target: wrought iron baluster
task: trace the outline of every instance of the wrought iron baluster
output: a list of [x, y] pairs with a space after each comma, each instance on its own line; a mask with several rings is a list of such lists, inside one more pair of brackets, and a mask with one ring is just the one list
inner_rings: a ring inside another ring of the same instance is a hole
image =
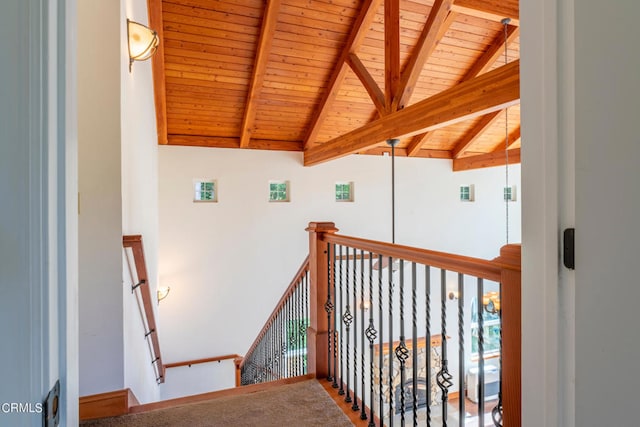
[[[334, 315], [333, 334], [333, 366], [334, 370], [333, 375], [333, 379], [332, 388], [338, 388], [337, 377], [337, 353], [338, 355], [337, 346], [337, 329], [338, 315], [337, 310]], [[333, 293], [332, 310], [336, 311], [337, 298], [336, 297], [337, 284], [336, 271], [336, 246], [334, 243], [333, 248], [333, 285]], [[329, 356], [330, 359], [330, 353]]]
[[[368, 427], [375, 427], [374, 416], [375, 412], [374, 411], [374, 343], [377, 334], [374, 326], [373, 311], [373, 253], [369, 252], [369, 324], [366, 330], [366, 336], [369, 341], [370, 357], [370, 373], [369, 377], [370, 387], [370, 398], [369, 403], [370, 407], [369, 422]], [[363, 402], [363, 408], [365, 406]]]
[[384, 416], [383, 375], [383, 336], [384, 332], [383, 323], [383, 280], [382, 269], [383, 255], [378, 255], [378, 297], [379, 319], [379, 330], [380, 336], [378, 348], [379, 358], [379, 386], [380, 390], [379, 397], [379, 404], [380, 420], [383, 424]]
[[354, 374], [353, 378], [354, 382], [353, 387], [353, 401], [352, 410], [355, 411], [359, 410], [357, 394], [358, 388], [358, 359], [357, 355], [358, 351], [357, 340], [358, 323], [357, 286], [357, 251], [354, 247], [353, 260], [353, 315], [353, 354]]
[[459, 422], [459, 427], [464, 427], [465, 419], [464, 379], [465, 371], [464, 328], [464, 276], [462, 273], [458, 273], [458, 359], [459, 363], [458, 374], [458, 378], [459, 386], [458, 384], [459, 396], [458, 402]]
[[346, 393], [345, 402], [352, 403], [350, 387], [350, 365], [349, 361], [350, 355], [350, 326], [353, 320], [353, 317], [350, 310], [349, 299], [350, 282], [349, 279], [349, 249], [347, 246], [346, 251], [346, 285], [345, 298], [347, 303], [344, 311], [343, 320], [346, 330], [346, 351], [345, 355], [346, 371]]
[[409, 356], [409, 352], [406, 346], [405, 337], [404, 312], [404, 260], [400, 259], [399, 264], [400, 273], [399, 276], [399, 304], [400, 330], [399, 343], [395, 350], [395, 355], [398, 359], [400, 364], [400, 403], [401, 425], [403, 427], [405, 426], [405, 414], [406, 410], [405, 405], [405, 397], [406, 393], [405, 389], [406, 377], [406, 361]]
[[[331, 364], [331, 340], [332, 334], [331, 323], [332, 313], [334, 308], [331, 299], [331, 294], [332, 282], [335, 280], [332, 269], [332, 257], [331, 244], [327, 242], [328, 277], [327, 294], [327, 299], [325, 303], [324, 308], [327, 313], [328, 322], [327, 344], [327, 353], [328, 373], [327, 380], [332, 381], [334, 376], [332, 375]], [[335, 246], [334, 244], [333, 259], [333, 263], [335, 263]]]
[[301, 372], [300, 353], [300, 339], [301, 335], [300, 326], [300, 283], [298, 282], [295, 287], [293, 296], [294, 300], [294, 313], [295, 321], [294, 319], [295, 331], [295, 355], [296, 371], [294, 375], [299, 376]]
[[426, 416], [427, 426], [431, 426], [431, 408], [432, 400], [431, 402], [432, 379], [431, 370], [432, 372], [431, 359], [432, 348], [431, 345], [431, 322], [430, 318], [431, 314], [431, 277], [430, 266], [425, 265], [425, 328], [426, 350], [426, 368], [425, 368], [427, 380], [427, 395]]
[[361, 323], [361, 332], [360, 337], [362, 345], [361, 354], [361, 403], [361, 407], [360, 420], [366, 420], [367, 416], [365, 410], [365, 349], [364, 344], [365, 330], [364, 323], [365, 325], [364, 314], [365, 310], [364, 295], [364, 273], [365, 269], [364, 258], [365, 260], [364, 250], [360, 250], [360, 255], [360, 280], [360, 301]]
[[[341, 315], [340, 320], [340, 331], [338, 339], [339, 340], [340, 358], [340, 370], [339, 395], [345, 395], [344, 386], [344, 376], [343, 378], [344, 368], [343, 359], [344, 339], [343, 341], [344, 336], [343, 332], [344, 328], [344, 323]], [[339, 258], [340, 262], [339, 267], [339, 305], [342, 315], [344, 315], [343, 294], [343, 259], [342, 250], [343, 246], [339, 246]]]
[[304, 289], [305, 301], [304, 305], [305, 309], [305, 327], [304, 340], [305, 344], [304, 346], [305, 350], [304, 365], [304, 374], [308, 374], [308, 352], [307, 350], [309, 342], [308, 339], [309, 317], [309, 276], [308, 271], [304, 273], [304, 282], [305, 284]]
[[484, 369], [485, 365], [484, 356], [484, 313], [483, 306], [484, 286], [482, 278], [477, 278], [477, 298], [476, 311], [478, 322], [478, 353], [479, 357], [478, 364], [479, 373], [478, 374], [479, 379], [478, 388], [478, 411], [479, 427], [483, 427], [485, 423], [484, 424], [485, 388], [485, 383]]
[[286, 373], [287, 377], [291, 377], [291, 361], [290, 357], [291, 351], [291, 347], [292, 347], [290, 338], [291, 318], [291, 307], [290, 300], [286, 300], [286, 315], [285, 332], [287, 348], [286, 355]]
[[297, 354], [297, 358], [299, 365], [299, 375], [302, 375], [304, 372], [304, 362], [302, 356], [304, 329], [303, 304], [304, 301], [303, 296], [303, 280], [302, 276], [298, 284], [297, 295], [298, 300], [297, 304], [298, 310], [298, 318], [297, 322], [298, 326], [298, 334], [297, 339], [298, 343]]
[[446, 323], [446, 270], [442, 269], [441, 272], [441, 293], [440, 291], [441, 302], [441, 369], [437, 376], [437, 383], [442, 392], [442, 419], [443, 427], [447, 427], [448, 417], [448, 389], [453, 385], [451, 381], [452, 377], [448, 370]]
[[394, 403], [393, 399], [394, 395], [393, 386], [393, 378], [394, 380], [393, 370], [393, 316], [393, 257], [388, 257], [388, 276], [389, 294], [388, 292], [389, 299], [388, 303], [389, 309], [388, 318], [389, 316], [389, 331], [388, 354], [389, 354], [388, 361], [389, 367], [388, 371], [389, 379], [388, 389], [389, 393], [389, 426], [393, 427], [394, 421]]
[[[502, 394], [503, 386], [502, 388], [503, 380], [503, 359], [502, 350], [503, 352], [502, 343], [503, 338], [502, 317], [502, 304], [500, 304], [500, 309], [498, 310], [500, 326], [499, 343], [499, 366], [500, 370], [499, 375], [500, 381], [499, 386], [498, 405], [492, 409], [492, 417], [495, 427], [502, 427], [503, 423], [503, 409]], [[499, 298], [502, 299], [502, 283], [500, 283], [499, 288]]]
[[414, 261], [412, 264], [412, 331], [412, 385], [413, 419], [413, 426], [416, 427], [418, 423], [418, 348], [417, 309], [417, 265]]

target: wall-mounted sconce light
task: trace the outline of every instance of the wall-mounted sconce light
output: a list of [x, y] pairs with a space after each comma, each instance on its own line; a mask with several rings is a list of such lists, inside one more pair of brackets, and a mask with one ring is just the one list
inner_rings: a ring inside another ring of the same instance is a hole
[[129, 58], [129, 70], [131, 73], [133, 61], [143, 61], [151, 57], [156, 52], [159, 42], [158, 34], [153, 30], [144, 25], [134, 21], [127, 19], [127, 31]]
[[167, 297], [170, 291], [170, 287], [168, 286], [164, 287], [159, 287], [157, 291], [157, 297], [158, 303]]

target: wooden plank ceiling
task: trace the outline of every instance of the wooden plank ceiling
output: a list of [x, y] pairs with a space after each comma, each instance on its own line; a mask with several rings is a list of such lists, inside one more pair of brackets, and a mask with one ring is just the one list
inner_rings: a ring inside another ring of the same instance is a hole
[[[385, 141], [389, 138], [400, 138], [396, 153], [401, 156], [453, 159], [454, 171], [504, 164], [508, 145], [510, 162], [519, 162], [520, 141], [518, 0], [150, 0], [150, 26], [159, 32], [162, 41], [153, 62], [159, 144], [302, 151], [307, 166], [355, 153], [377, 155], [390, 150]], [[512, 20], [506, 27], [500, 22], [504, 17]]]

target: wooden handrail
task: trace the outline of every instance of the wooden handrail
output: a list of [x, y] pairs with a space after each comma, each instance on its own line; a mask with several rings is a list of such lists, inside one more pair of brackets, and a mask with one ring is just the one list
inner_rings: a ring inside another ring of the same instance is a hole
[[163, 383], [165, 379], [165, 366], [163, 365], [158, 336], [158, 331], [153, 308], [152, 297], [149, 282], [141, 235], [125, 235], [123, 238], [123, 248], [131, 248], [132, 250], [141, 295], [143, 303], [144, 312], [148, 329], [148, 333], [151, 340], [154, 356], [154, 362], [156, 365], [159, 377], [157, 379], [158, 383]]
[[[249, 355], [257, 347], [260, 341], [268, 329], [271, 323], [276, 317], [281, 309], [285, 304], [290, 296], [295, 290], [301, 279], [307, 272], [309, 268], [309, 256], [307, 256], [296, 273], [294, 277], [282, 296], [261, 330], [247, 352], [244, 354]], [[243, 359], [238, 366], [240, 370], [244, 365], [246, 359]]]
[[341, 235], [330, 233], [322, 234], [322, 241], [328, 243], [333, 243], [367, 251], [385, 256], [423, 264], [438, 268], [462, 273], [493, 281], [499, 282], [501, 277], [501, 267], [495, 262], [482, 259], [423, 249]]
[[235, 359], [241, 356], [237, 354], [230, 354], [226, 355], [218, 356], [214, 357], [197, 359], [178, 362], [174, 362], [165, 364], [165, 369], [184, 366], [189, 366], [189, 367], [193, 365], [214, 362], [218, 362], [226, 360]]

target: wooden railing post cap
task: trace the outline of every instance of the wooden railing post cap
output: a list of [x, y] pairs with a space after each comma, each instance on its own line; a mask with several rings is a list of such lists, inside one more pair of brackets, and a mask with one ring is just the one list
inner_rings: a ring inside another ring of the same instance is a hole
[[521, 269], [521, 244], [509, 244], [501, 247], [500, 254], [501, 255], [494, 260], [495, 261], [505, 268], [509, 268], [519, 270]]
[[233, 360], [236, 367], [237, 368], [239, 368], [242, 363], [244, 359], [244, 357], [240, 356], [236, 357]]
[[334, 233], [339, 231], [333, 222], [310, 222], [308, 227], [304, 231], [319, 233]]

